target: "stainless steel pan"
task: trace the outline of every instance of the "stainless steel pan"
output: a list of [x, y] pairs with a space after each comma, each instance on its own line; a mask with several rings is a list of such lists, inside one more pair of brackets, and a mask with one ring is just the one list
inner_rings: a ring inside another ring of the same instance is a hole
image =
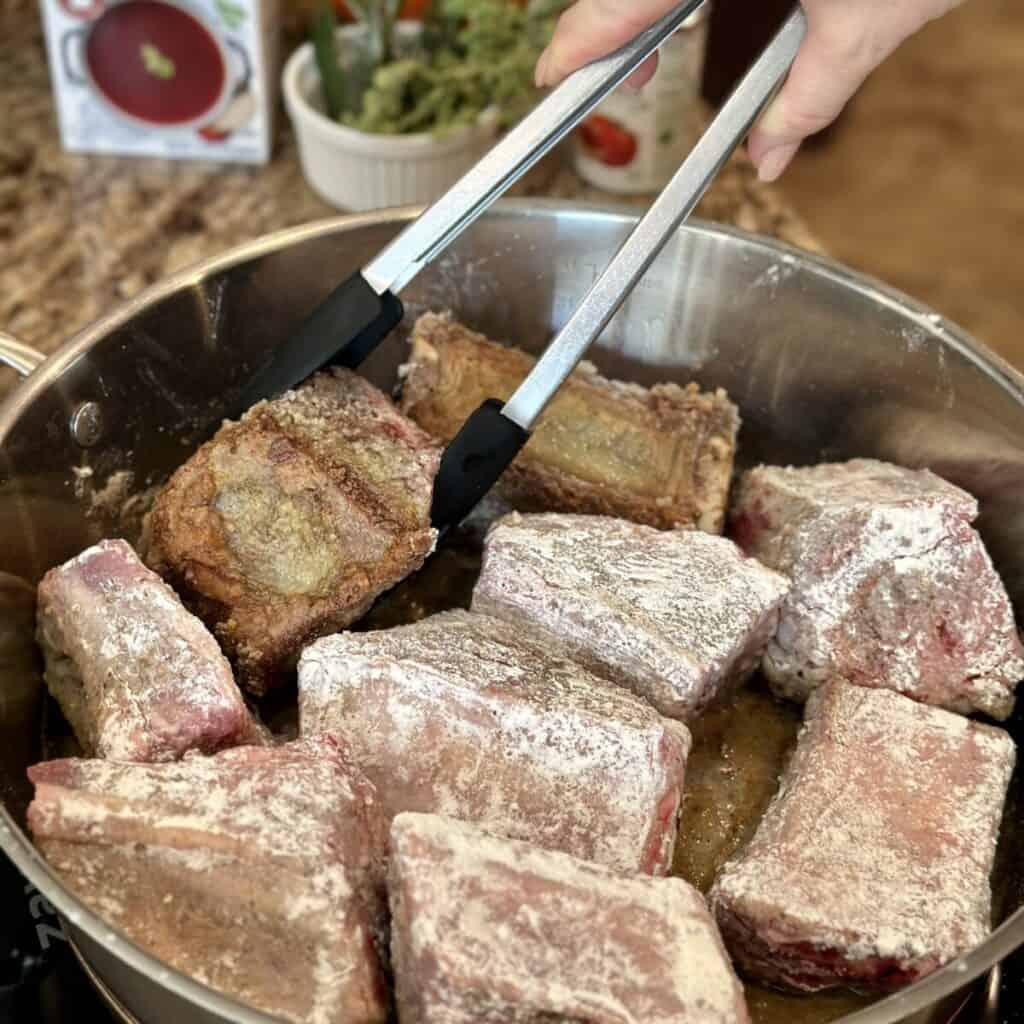
[[[30, 352], [0, 349], [0, 358], [32, 372], [0, 407], [0, 571], [3, 631], [0, 645], [0, 846], [59, 911], [88, 962], [117, 999], [144, 1024], [269, 1021], [166, 968], [114, 933], [65, 891], [33, 849], [21, 826], [29, 792], [23, 770], [39, 756], [40, 681], [33, 665], [26, 589], [10, 576], [35, 584], [42, 572], [101, 537], [126, 531], [117, 514], [129, 472], [134, 491], [159, 482], [212, 430], [271, 347], [291, 335], [305, 313], [341, 278], [367, 261], [411, 219], [412, 211], [388, 211], [280, 232], [167, 280], [84, 331], [36, 369]], [[608, 373], [645, 382], [694, 379], [727, 388], [744, 412], [741, 459], [798, 463], [864, 454], [932, 468], [974, 492], [982, 503], [980, 526], [1019, 611], [1024, 607], [1024, 379], [954, 326], [905, 297], [828, 262], [737, 231], [698, 223], [680, 230], [607, 331], [591, 358]], [[450, 308], [471, 326], [537, 351], [569, 315], [634, 223], [628, 214], [610, 210], [510, 201], [497, 205], [406, 291], [409, 319], [426, 308]], [[970, 983], [980, 978], [1024, 940], [1024, 870], [1015, 811], [1010, 808], [997, 877], [997, 931], [976, 951], [909, 989], [846, 1018], [863, 1024], [948, 1019]], [[390, 387], [404, 352], [400, 334], [377, 351], [363, 371]]]

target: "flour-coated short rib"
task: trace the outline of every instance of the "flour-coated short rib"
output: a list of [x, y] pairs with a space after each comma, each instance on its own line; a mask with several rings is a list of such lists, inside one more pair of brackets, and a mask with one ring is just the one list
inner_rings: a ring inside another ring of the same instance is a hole
[[[505, 473], [495, 489], [516, 508], [529, 512], [560, 511], [618, 516], [662, 528], [691, 527], [722, 533], [739, 427], [738, 410], [723, 390], [701, 391], [697, 384], [659, 383], [649, 388], [603, 377], [592, 364], [578, 366], [539, 419], [525, 448]], [[508, 399], [536, 362], [522, 350], [495, 343], [445, 315], [427, 313], [418, 320], [412, 332], [412, 347], [402, 392], [402, 409], [432, 435], [447, 443], [485, 398]]]
[[401, 814], [392, 825], [389, 894], [393, 916], [392, 949], [400, 1024], [544, 1024], [553, 1020], [579, 1024], [746, 1024], [748, 1017], [743, 994], [702, 896], [686, 882], [676, 878], [624, 877], [591, 863], [522, 843], [489, 837], [465, 824], [430, 815]]
[[435, 541], [428, 514], [440, 450], [427, 434], [400, 413], [388, 397], [357, 374], [339, 369], [320, 373], [292, 392], [253, 407], [237, 422], [228, 422], [177, 471], [157, 497], [150, 519], [151, 546], [147, 559], [212, 627], [237, 667], [240, 685], [259, 694], [286, 681], [303, 646], [362, 617], [378, 595], [420, 567]]
[[341, 736], [376, 787], [382, 804], [390, 816], [403, 811], [435, 812], [478, 823], [496, 834], [519, 838], [628, 871], [665, 873], [671, 861], [690, 735], [686, 727], [663, 718], [636, 697], [597, 678], [566, 657], [558, 644], [505, 621], [455, 610], [400, 628], [324, 638], [305, 650], [299, 665], [300, 729], [304, 737], [327, 731]]
[[387, 837], [373, 789], [333, 737], [275, 746], [236, 748], [208, 757], [192, 754], [172, 764], [149, 765], [70, 759], [45, 762], [28, 770], [36, 789], [27, 820], [38, 848], [77, 897], [125, 935], [170, 965], [224, 993], [295, 1024], [379, 1024], [385, 1020], [388, 1000], [378, 955], [386, 930], [383, 873]]
[[482, 572], [473, 594], [472, 608], [541, 630], [567, 646], [573, 657], [594, 671], [646, 699], [667, 717], [692, 720], [723, 690], [739, 684], [753, 671], [777, 625], [779, 607], [788, 589], [788, 580], [748, 557], [731, 541], [697, 531], [661, 531], [622, 520], [596, 516], [512, 514], [498, 521], [487, 535]]
[[1005, 796], [1015, 759], [1015, 744], [1003, 730], [913, 701], [891, 691], [856, 687], [838, 681], [817, 689], [807, 702], [804, 726], [778, 792], [748, 846], [724, 866], [711, 891], [713, 910], [733, 958], [747, 974], [771, 984], [808, 991], [843, 985], [887, 991], [909, 984], [981, 943], [990, 931], [990, 878]]
[[1024, 675], [1024, 652], [1005, 589], [972, 523], [979, 509], [974, 497], [927, 471], [914, 471], [877, 461], [862, 459], [799, 469], [764, 466], [749, 471], [741, 478], [732, 515], [732, 533], [748, 553], [793, 579], [793, 587], [782, 609], [778, 633], [767, 649], [763, 668], [778, 694], [802, 701], [821, 682], [838, 677], [858, 685], [890, 688], [921, 701], [965, 713], [981, 711], [1002, 720], [1012, 711], [1015, 685]]
[[263, 742], [260, 728], [247, 710], [228, 663], [213, 636], [157, 575], [145, 567], [125, 540], [102, 541], [46, 574], [38, 589], [37, 637], [45, 658], [45, 680], [86, 753], [117, 760], [144, 762], [173, 761], [192, 749], [207, 753], [240, 744]]

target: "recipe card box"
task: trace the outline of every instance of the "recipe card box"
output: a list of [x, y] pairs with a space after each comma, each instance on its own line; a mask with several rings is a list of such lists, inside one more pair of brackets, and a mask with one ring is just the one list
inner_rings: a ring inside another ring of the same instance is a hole
[[257, 163], [269, 160], [276, 100], [278, 48], [278, 0], [40, 0], [62, 143], [69, 151]]

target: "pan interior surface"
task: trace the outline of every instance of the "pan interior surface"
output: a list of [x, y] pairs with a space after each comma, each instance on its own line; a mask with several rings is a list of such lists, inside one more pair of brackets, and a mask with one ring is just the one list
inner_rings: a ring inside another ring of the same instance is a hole
[[[79, 336], [0, 407], [0, 755], [0, 845], [95, 945], [110, 932], [65, 892], [34, 853], [21, 830], [30, 793], [24, 769], [39, 759], [45, 701], [34, 638], [34, 587], [43, 573], [104, 536], [136, 539], [147, 496], [212, 432], [254, 371], [320, 298], [377, 252], [409, 218], [409, 212], [386, 212], [285, 231], [160, 285]], [[864, 456], [931, 468], [980, 499], [979, 528], [1018, 612], [1024, 614], [1024, 393], [1018, 376], [939, 317], [900, 296], [821, 261], [738, 232], [697, 224], [680, 230], [588, 357], [605, 375], [649, 385], [665, 380], [725, 388], [741, 410], [740, 466], [763, 462], [801, 465]], [[626, 213], [506, 201], [476, 225], [405, 290], [406, 321], [363, 368], [368, 377], [388, 390], [396, 383], [410, 325], [421, 312], [444, 309], [488, 336], [537, 353], [562, 324], [625, 237], [632, 222]], [[1021, 773], [1018, 767], [1006, 816], [994, 883], [996, 923], [1004, 923], [985, 946], [916, 986], [864, 1009], [838, 1003], [831, 1017], [857, 1010], [855, 1019], [880, 1024], [916, 1014], [947, 1016], [957, 989], [1024, 940], [1024, 920], [1012, 916], [1024, 901], [1024, 833], [1017, 828]], [[163, 968], [127, 942], [116, 943], [101, 975], [123, 999], [110, 967], [151, 973], [165, 991], [202, 1009], [195, 1020], [269, 1020]], [[102, 413], [102, 439], [89, 449], [77, 446], [67, 424], [84, 402], [96, 402]], [[1007, 725], [1019, 743], [1023, 731], [1019, 711]], [[807, 1020], [790, 1000], [780, 1018]], [[126, 998], [127, 1009], [150, 1024]]]

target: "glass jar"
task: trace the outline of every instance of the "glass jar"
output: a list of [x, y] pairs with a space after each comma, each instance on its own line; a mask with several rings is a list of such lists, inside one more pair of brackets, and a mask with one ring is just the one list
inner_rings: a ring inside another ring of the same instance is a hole
[[662, 190], [701, 134], [703, 122], [700, 92], [711, 0], [707, 0], [661, 47], [657, 73], [639, 94], [622, 87], [610, 96], [579, 127], [574, 138], [574, 164], [581, 177], [595, 187], [620, 194], [640, 194]]

